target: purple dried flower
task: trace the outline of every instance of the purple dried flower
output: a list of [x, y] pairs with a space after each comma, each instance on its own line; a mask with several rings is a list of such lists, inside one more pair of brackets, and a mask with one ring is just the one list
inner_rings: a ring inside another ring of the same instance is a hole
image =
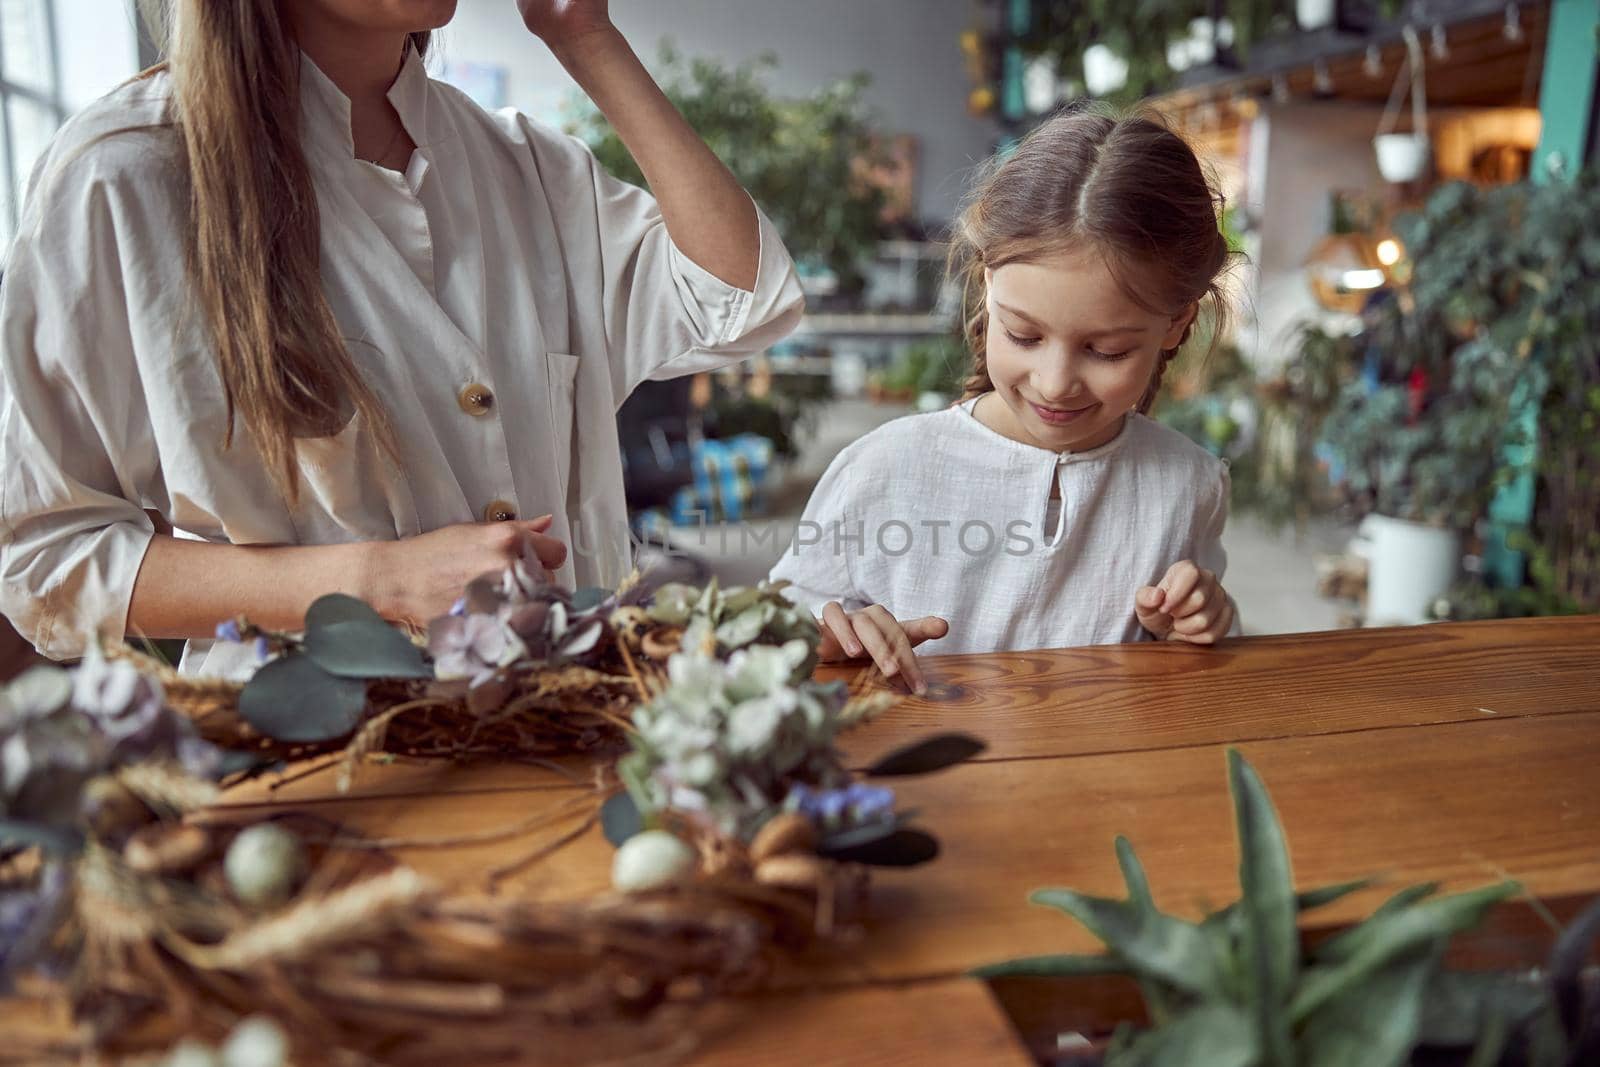
[[242, 636], [236, 619], [229, 619], [216, 625], [215, 636], [217, 640], [236, 643], [242, 641]]
[[496, 616], [475, 613], [457, 617], [447, 616], [436, 620], [430, 625], [428, 650], [434, 661], [435, 675], [441, 679], [469, 678], [474, 686], [488, 680], [497, 668], [518, 659], [524, 650], [521, 641]]

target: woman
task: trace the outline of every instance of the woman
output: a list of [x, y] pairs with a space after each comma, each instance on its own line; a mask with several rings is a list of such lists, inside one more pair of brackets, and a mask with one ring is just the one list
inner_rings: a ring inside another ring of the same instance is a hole
[[[609, 19], [606, 0], [518, 0], [522, 16], [616, 128], [648, 179], [655, 197], [606, 176], [582, 144], [508, 111], [492, 117], [423, 71], [429, 31], [450, 21], [456, 0], [168, 0], [172, 60], [100, 101], [67, 125], [35, 172], [24, 221], [8, 265], [0, 317], [0, 606], [37, 648], [56, 659], [79, 655], [94, 631], [198, 639], [241, 611], [265, 627], [294, 629], [315, 597], [336, 590], [364, 598], [387, 617], [418, 623], [445, 611], [469, 578], [518, 558], [535, 559], [569, 584], [614, 584], [627, 570], [626, 522], [614, 412], [636, 383], [695, 372], [752, 354], [793, 329], [803, 303], [791, 264], [769, 222], [665, 98]], [[191, 640], [184, 669], [234, 674], [251, 667], [244, 648]]]

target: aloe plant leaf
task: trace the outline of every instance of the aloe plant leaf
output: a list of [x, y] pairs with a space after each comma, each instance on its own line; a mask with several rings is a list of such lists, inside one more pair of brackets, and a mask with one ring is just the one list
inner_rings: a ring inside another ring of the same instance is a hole
[[1262, 780], [1237, 750], [1228, 750], [1230, 788], [1233, 796], [1240, 858], [1239, 873], [1242, 893], [1244, 974], [1248, 1002], [1255, 1019], [1265, 1064], [1286, 1067], [1294, 1062], [1292, 1041], [1284, 1010], [1297, 976], [1300, 950], [1296, 922], [1298, 915], [1287, 846], [1279, 819]]
[[1300, 1067], [1396, 1067], [1407, 1062], [1418, 1035], [1424, 993], [1442, 955], [1443, 938], [1388, 961], [1358, 984], [1347, 986], [1306, 1018], [1299, 1040]]
[[1374, 882], [1370, 877], [1320, 887], [1297, 894], [1296, 899], [1297, 910], [1302, 912], [1315, 909], [1329, 905], [1348, 895], [1370, 887]]
[[1130, 973], [1128, 967], [1113, 957], [1105, 955], [1095, 956], [1079, 954], [1059, 954], [1021, 958], [976, 968], [969, 973], [972, 977], [981, 978], [1012, 977], [1018, 976], [1033, 977], [1087, 976], [1092, 977], [1126, 975]]
[[1464, 1048], [1481, 1042], [1491, 1016], [1513, 1026], [1520, 1026], [1548, 1003], [1544, 983], [1527, 975], [1496, 972], [1461, 972], [1445, 971], [1437, 974], [1424, 995], [1419, 1041], [1427, 1045]]
[[1211, 1001], [1191, 1008], [1176, 1017], [1167, 1025], [1142, 1033], [1107, 1055], [1105, 1067], [1175, 1067], [1179, 1065], [1204, 1064], [1208, 1067], [1249, 1067], [1258, 1062], [1259, 1053], [1254, 1026], [1248, 1016], [1236, 1006], [1221, 1001]]
[[1042, 889], [1030, 895], [1031, 902], [1059, 909], [1076, 919], [1135, 970], [1201, 997], [1212, 994], [1219, 983], [1219, 967], [1210, 940], [1198, 926], [1150, 909], [1142, 909], [1128, 902], [1095, 897], [1064, 889]]
[[1153, 898], [1146, 874], [1134, 851], [1132, 844], [1126, 837], [1119, 835], [1115, 840], [1115, 849], [1119, 865], [1129, 892], [1129, 902], [1142, 909], [1154, 910]]
[[1357, 928], [1362, 935], [1351, 942], [1350, 954], [1331, 963], [1306, 969], [1290, 1007], [1292, 1021], [1298, 1025], [1327, 1002], [1378, 975], [1393, 962], [1477, 924], [1491, 906], [1521, 890], [1517, 883], [1505, 882], [1458, 894], [1417, 904], [1382, 915], [1376, 914]]
[[1436, 893], [1440, 887], [1436, 881], [1407, 887], [1397, 892], [1376, 909], [1362, 922], [1327, 940], [1314, 951], [1313, 957], [1317, 963], [1332, 963], [1347, 959], [1362, 947], [1365, 941], [1371, 938], [1372, 923], [1389, 917]]
[[[1550, 971], [1555, 1003], [1563, 1029], [1577, 1041], [1582, 1042], [1584, 1025], [1582, 973], [1595, 940], [1600, 934], [1600, 898], [1586, 907], [1575, 920], [1570, 923], [1558, 938], [1550, 959]], [[1591, 1020], [1586, 1024], [1591, 1028], [1600, 1026], [1600, 1022]]]

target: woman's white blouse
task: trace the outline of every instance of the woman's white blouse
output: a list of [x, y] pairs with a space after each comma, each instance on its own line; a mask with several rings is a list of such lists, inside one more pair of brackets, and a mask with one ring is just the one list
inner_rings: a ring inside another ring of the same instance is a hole
[[[159, 513], [183, 536], [235, 544], [308, 544], [395, 539], [507, 510], [524, 519], [554, 512], [553, 534], [574, 549], [558, 576], [567, 583], [614, 585], [630, 566], [615, 410], [641, 380], [673, 377], [729, 363], [770, 345], [796, 325], [804, 302], [793, 267], [769, 220], [760, 215], [760, 272], [751, 292], [720, 282], [674, 246], [653, 197], [606, 174], [582, 143], [509, 110], [493, 116], [447, 85], [431, 80], [413, 53], [388, 94], [417, 149], [403, 175], [354, 158], [347, 98], [308, 60], [302, 59], [302, 131], [319, 199], [323, 284], [350, 350], [399, 431], [400, 464], [381, 461], [368, 428], [355, 418], [335, 437], [301, 440], [301, 500], [290, 508], [243, 431], [222, 451], [226, 409], [218, 372], [185, 277], [183, 243], [186, 204], [175, 166], [171, 128], [106, 134], [163, 121], [171, 80], [163, 73], [121, 88], [68, 123], [34, 173], [25, 216], [0, 285], [0, 607], [41, 652], [59, 659], [81, 654], [92, 631], [123, 632], [133, 583]], [[184, 667], [232, 674], [243, 648], [193, 642]]]
[[[787, 595], [817, 614], [832, 599], [850, 611], [880, 603], [901, 620], [937, 615], [951, 624], [947, 637], [920, 645], [918, 655], [1054, 648], [1126, 642], [1148, 637], [1133, 614], [1136, 590], [1159, 581], [1172, 564], [1188, 558], [1221, 576], [1227, 563], [1221, 541], [1230, 493], [1226, 465], [1177, 432], [1143, 416], [1130, 414], [1116, 439], [1091, 451], [1058, 454], [1011, 440], [977, 421], [971, 401], [945, 410], [897, 419], [848, 446], [828, 468], [808, 504], [793, 541], [771, 574], [794, 583]], [[1060, 506], [1051, 506], [1052, 483], [1060, 483]]]

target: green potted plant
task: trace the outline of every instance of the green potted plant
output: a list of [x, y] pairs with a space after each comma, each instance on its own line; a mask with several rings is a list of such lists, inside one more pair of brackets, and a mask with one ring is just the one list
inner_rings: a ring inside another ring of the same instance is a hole
[[1127, 839], [1118, 837], [1115, 850], [1129, 892], [1125, 899], [1100, 898], [1066, 889], [1040, 889], [1031, 901], [1066, 912], [1107, 945], [1104, 955], [1051, 955], [1014, 960], [981, 968], [975, 975], [993, 981], [1045, 978], [1074, 983], [1135, 980], [1143, 997], [1145, 1019], [1123, 1019], [1109, 1039], [1102, 1032], [1056, 1035], [1054, 1064], [1091, 1067], [1397, 1067], [1404, 1064], [1464, 1065], [1468, 1067], [1576, 1067], [1600, 1056], [1600, 998], [1583, 977], [1592, 942], [1600, 931], [1600, 902], [1590, 905], [1559, 937], [1545, 972], [1454, 971], [1443, 967], [1445, 949], [1453, 937], [1478, 925], [1492, 907], [1520, 890], [1509, 881], [1446, 897], [1432, 884], [1402, 888], [1363, 921], [1327, 936], [1302, 936], [1301, 917], [1371, 885], [1364, 880], [1295, 893], [1285, 834], [1263, 782], [1237, 751], [1228, 751], [1228, 770], [1236, 817], [1241, 899], [1195, 923], [1158, 910], [1145, 872]]

